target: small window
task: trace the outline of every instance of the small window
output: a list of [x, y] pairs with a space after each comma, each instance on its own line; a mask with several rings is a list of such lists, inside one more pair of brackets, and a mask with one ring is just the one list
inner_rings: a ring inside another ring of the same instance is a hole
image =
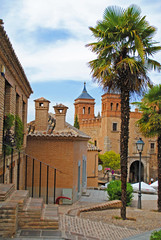
[[117, 131], [117, 123], [113, 123], [113, 128], [112, 129], [113, 131]]
[[90, 107], [88, 107], [88, 114], [90, 114]]
[[20, 108], [19, 110], [20, 104], [20, 97], [17, 93], [16, 96], [16, 115], [19, 115], [19, 112]]
[[95, 146], [97, 146], [97, 140], [95, 140], [94, 143]]
[[58, 109], [59, 113], [62, 113], [64, 111], [62, 109]]
[[39, 103], [39, 106], [42, 107], [43, 107], [44, 104], [43, 103]]
[[111, 103], [111, 112], [113, 109], [113, 103]]
[[150, 151], [154, 152], [155, 144], [156, 143], [150, 143]]
[[117, 102], [116, 107], [116, 112], [118, 109], [119, 104]]
[[85, 107], [83, 107], [83, 114], [85, 114]]

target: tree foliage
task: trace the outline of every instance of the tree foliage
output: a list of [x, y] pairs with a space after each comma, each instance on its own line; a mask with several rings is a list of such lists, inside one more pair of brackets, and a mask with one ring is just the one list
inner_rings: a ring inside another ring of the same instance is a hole
[[112, 169], [115, 170], [120, 169], [120, 154], [117, 154], [113, 151], [109, 151], [107, 152], [103, 153], [105, 154], [99, 154], [99, 157], [103, 163], [103, 169], [107, 167]]
[[[112, 200], [121, 200], [121, 181], [119, 180], [114, 180], [116, 181], [111, 181], [108, 186], [107, 190], [108, 196], [109, 194], [109, 198], [110, 202]], [[126, 205], [129, 206], [132, 200], [133, 196], [133, 189], [130, 183], [127, 183], [127, 200]]]
[[157, 85], [150, 88], [148, 93], [146, 94], [145, 95], [141, 102], [138, 102], [132, 103], [138, 106], [140, 111], [142, 112], [142, 117], [137, 122], [140, 128], [140, 130], [145, 137], [152, 137], [156, 136], [161, 135], [161, 85]]
[[24, 130], [23, 124], [19, 116], [17, 115], [16, 114], [15, 121], [15, 141], [17, 149], [20, 149], [23, 144]]
[[140, 128], [141, 133], [146, 137], [157, 137], [158, 153], [158, 202], [158, 211], [160, 211], [161, 213], [161, 85], [157, 85], [150, 88], [148, 93], [146, 94], [142, 100], [142, 102], [134, 103], [138, 106], [140, 111], [142, 111], [142, 115], [141, 119], [138, 120], [137, 123]]
[[80, 128], [78, 118], [77, 114], [75, 117], [74, 126], [75, 128], [79, 129]]
[[148, 70], [161, 70], [161, 64], [153, 59], [154, 54], [161, 50], [161, 46], [157, 46], [157, 42], [153, 41], [153, 37], [156, 31], [156, 28], [150, 25], [147, 21], [145, 16], [141, 17], [141, 11], [139, 7], [135, 5], [132, 5], [125, 9], [115, 6], [106, 7], [102, 20], [97, 23], [96, 27], [89, 27], [97, 41], [87, 45], [91, 50], [93, 52], [97, 54], [97, 58], [89, 62], [89, 65], [91, 69], [93, 79], [99, 83], [106, 90], [113, 92], [119, 92], [121, 97], [121, 124], [120, 145], [121, 167], [122, 197], [121, 217], [125, 220], [126, 218], [126, 193], [127, 171], [128, 147], [129, 134], [130, 102], [130, 94], [135, 93], [142, 93], [147, 87], [147, 83], [151, 84], [148, 74]]
[[18, 149], [20, 149], [23, 144], [24, 129], [23, 124], [19, 116], [15, 116], [12, 114], [7, 114], [4, 118], [4, 134], [3, 141], [5, 150], [7, 155], [9, 155], [11, 152], [11, 147], [15, 147], [14, 146]]

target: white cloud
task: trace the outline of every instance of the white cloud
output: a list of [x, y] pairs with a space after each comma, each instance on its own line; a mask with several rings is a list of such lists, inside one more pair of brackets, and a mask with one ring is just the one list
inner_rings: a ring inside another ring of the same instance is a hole
[[[90, 26], [95, 26], [97, 21], [101, 19], [105, 8], [110, 5], [116, 5], [126, 7], [133, 3], [131, 0], [123, 3], [118, 0], [113, 1], [107, 0], [96, 1], [90, 0], [83, 0], [79, 1], [71, 0], [66, 0], [62, 1], [58, 0], [14, 0], [14, 4], [11, 4], [8, 0], [8, 6], [6, 14], [4, 14], [5, 26], [7, 32], [11, 37], [11, 41], [16, 52], [21, 62], [27, 73], [28, 78], [30, 82], [38, 82], [48, 80], [48, 81], [61, 80], [79, 80], [83, 81], [90, 78], [90, 70], [88, 67], [88, 61], [94, 58], [94, 56], [89, 49], [85, 48], [85, 44], [93, 41], [91, 34], [88, 28]], [[142, 15], [146, 15], [150, 23], [158, 28], [158, 32], [156, 36], [156, 40], [160, 41], [161, 37], [160, 16], [159, 10], [161, 6], [159, 1], [154, 4], [148, 1], [141, 1], [137, 0], [134, 2], [142, 8]], [[39, 27], [50, 29], [67, 29], [71, 34], [71, 38], [58, 41], [54, 41], [49, 43], [34, 40], [34, 34]], [[161, 59], [161, 54], [157, 54], [157, 59]], [[27, 71], [29, 70], [35, 70], [33, 71]]]
[[[1, 16], [4, 20], [4, 27], [10, 39], [14, 49], [24, 68], [28, 78], [31, 83], [37, 82], [37, 83], [45, 81], [63, 80], [86, 81], [90, 79], [90, 70], [87, 63], [95, 57], [87, 47], [84, 45], [94, 40], [88, 27], [91, 26], [95, 26], [97, 21], [102, 19], [103, 13], [106, 7], [110, 5], [117, 5], [125, 8], [134, 3], [132, 0], [127, 1], [113, 0], [103, 0], [99, 1], [93, 0], [83, 0], [79, 1], [71, 0], [16, 0], [12, 1], [8, 0], [0, 0], [2, 2], [1, 6], [3, 10], [3, 2], [5, 6], [4, 11], [1, 12]], [[160, 16], [161, 2], [159, 1], [135, 0], [135, 4], [141, 7], [142, 15], [146, 15], [150, 24], [156, 26], [158, 30], [155, 39], [160, 42], [161, 36]], [[64, 29], [71, 34], [70, 38], [57, 41], [43, 42], [36, 39], [36, 33], [39, 28], [54, 30]], [[69, 107], [67, 114], [67, 121], [73, 124], [74, 112], [73, 100], [70, 102], [62, 101], [63, 104]], [[32, 97], [29, 101], [28, 107], [29, 111], [28, 121], [35, 119], [34, 108], [35, 108], [33, 99], [37, 97]], [[92, 92], [91, 96], [95, 97], [98, 90], [94, 91], [99, 86], [95, 83], [91, 83], [88, 87], [89, 93]], [[161, 83], [160, 77], [160, 73], [154, 73], [150, 75], [153, 82], [157, 83]], [[100, 102], [97, 100], [96, 110], [95, 111], [96, 115], [101, 109]], [[156, 55], [155, 59], [161, 61], [161, 53]], [[50, 108], [54, 105], [51, 103]], [[35, 93], [38, 89], [34, 89]]]

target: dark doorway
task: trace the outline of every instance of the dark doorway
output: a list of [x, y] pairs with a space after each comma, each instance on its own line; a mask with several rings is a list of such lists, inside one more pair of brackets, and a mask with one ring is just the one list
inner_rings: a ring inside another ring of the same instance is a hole
[[[130, 175], [129, 180], [132, 184], [133, 183], [139, 182], [139, 161], [136, 161], [132, 163], [130, 167]], [[144, 181], [144, 167], [142, 163], [141, 164], [141, 181]]]

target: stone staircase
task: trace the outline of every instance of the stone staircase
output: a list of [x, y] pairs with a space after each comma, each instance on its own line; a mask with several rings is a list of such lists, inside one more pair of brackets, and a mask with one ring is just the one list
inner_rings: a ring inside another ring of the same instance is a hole
[[42, 198], [33, 198], [29, 197], [29, 191], [23, 190], [15, 190], [14, 184], [0, 184], [0, 237], [10, 237], [14, 235], [18, 229], [46, 229], [57, 230], [59, 227], [58, 206], [50, 204], [45, 205]]

